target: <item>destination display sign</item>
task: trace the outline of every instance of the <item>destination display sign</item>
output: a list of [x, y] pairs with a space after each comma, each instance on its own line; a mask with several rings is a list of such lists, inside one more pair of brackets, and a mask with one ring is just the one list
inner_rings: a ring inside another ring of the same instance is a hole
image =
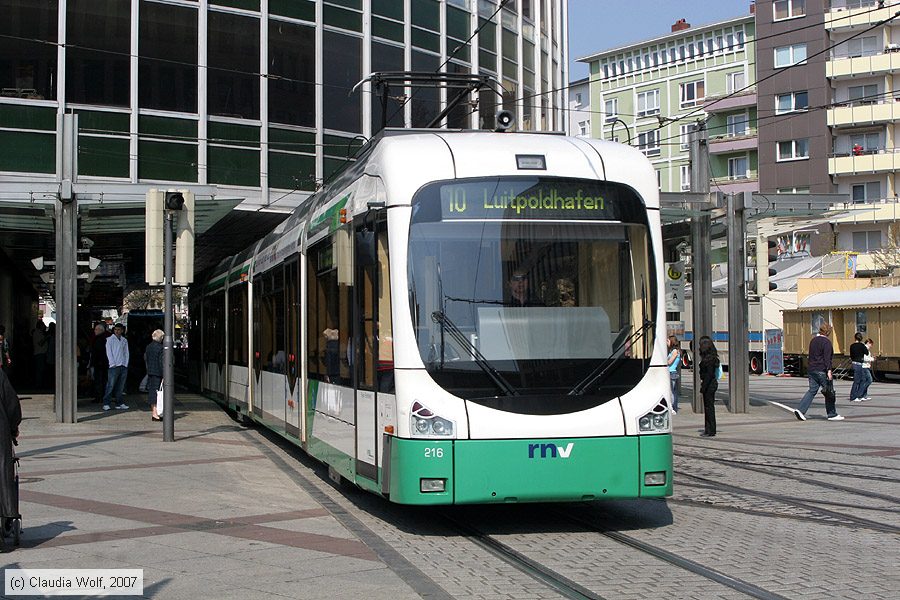
[[[437, 203], [440, 208], [440, 220], [477, 219], [498, 219], [607, 220], [633, 222], [643, 222], [643, 204], [635, 192], [626, 186], [595, 181], [531, 177], [493, 178], [431, 184], [419, 192], [416, 201], [425, 204]], [[434, 206], [420, 206], [434, 219]]]

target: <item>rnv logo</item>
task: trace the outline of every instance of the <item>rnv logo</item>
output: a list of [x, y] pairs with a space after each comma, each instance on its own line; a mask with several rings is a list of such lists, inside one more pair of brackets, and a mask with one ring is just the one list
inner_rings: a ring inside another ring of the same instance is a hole
[[537, 458], [535, 455], [538, 450], [540, 454], [539, 458], [569, 458], [573, 449], [574, 443], [570, 442], [564, 447], [551, 444], [529, 444], [528, 453], [528, 457], [531, 459]]

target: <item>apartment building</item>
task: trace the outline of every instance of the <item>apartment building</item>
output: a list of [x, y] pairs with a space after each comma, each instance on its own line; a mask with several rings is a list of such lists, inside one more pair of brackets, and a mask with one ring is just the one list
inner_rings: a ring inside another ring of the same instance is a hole
[[707, 119], [710, 142], [710, 177], [713, 188], [728, 193], [757, 190], [758, 174], [756, 116], [755, 22], [752, 14], [695, 28], [682, 19], [672, 25], [670, 34], [601, 52], [578, 59], [590, 65], [591, 103], [595, 116], [591, 123], [591, 137], [636, 143], [656, 167], [661, 191], [677, 191], [690, 189], [688, 130], [696, 123]]
[[568, 105], [567, 134], [572, 136], [587, 137], [591, 137], [591, 128], [592, 116], [590, 100], [590, 78], [583, 78], [569, 84], [568, 89]]
[[898, 194], [900, 190], [900, 145], [897, 140], [900, 129], [900, 80], [895, 80], [900, 74], [900, 22], [893, 18], [900, 5], [900, 1], [854, 0], [832, 0], [825, 9], [824, 26], [830, 49], [826, 66], [826, 76], [831, 94], [831, 102], [826, 114], [831, 141], [828, 171], [836, 191], [849, 195], [851, 213], [834, 221], [835, 249], [858, 252], [857, 273], [882, 273], [900, 257], [900, 229], [898, 225]]

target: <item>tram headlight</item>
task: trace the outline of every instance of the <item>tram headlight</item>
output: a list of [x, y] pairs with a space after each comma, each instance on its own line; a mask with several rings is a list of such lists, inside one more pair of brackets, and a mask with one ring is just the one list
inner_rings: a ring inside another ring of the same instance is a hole
[[413, 436], [426, 437], [449, 437], [453, 435], [455, 430], [455, 423], [451, 420], [443, 418], [435, 414], [421, 403], [417, 401], [413, 403], [411, 418], [411, 428]]
[[669, 405], [665, 398], [662, 398], [658, 404], [650, 411], [638, 419], [638, 425], [639, 433], [666, 433], [671, 431], [671, 427], [669, 413]]

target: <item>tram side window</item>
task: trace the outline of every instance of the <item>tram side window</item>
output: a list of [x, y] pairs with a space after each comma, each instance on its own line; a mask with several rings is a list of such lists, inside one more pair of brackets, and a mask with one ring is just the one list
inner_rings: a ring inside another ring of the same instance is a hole
[[236, 366], [247, 366], [247, 285], [240, 284], [229, 289], [229, 326], [228, 330], [229, 336], [229, 363]]
[[264, 285], [259, 308], [260, 308], [259, 337], [260, 343], [259, 350], [262, 361], [263, 370], [279, 373], [285, 373], [286, 357], [283, 340], [284, 316], [284, 278], [280, 266], [272, 273], [266, 274], [263, 278]]
[[225, 331], [224, 326], [224, 290], [214, 294], [206, 300], [206, 309], [204, 313], [205, 320], [204, 325], [205, 329], [204, 340], [204, 360], [209, 363], [222, 363], [224, 358]]
[[295, 378], [299, 376], [297, 358], [299, 354], [300, 324], [300, 313], [299, 290], [300, 286], [299, 275], [299, 262], [294, 261], [285, 268], [286, 286], [286, 321], [287, 325], [286, 336], [288, 359], [288, 372], [291, 386], [293, 387]]
[[329, 238], [310, 250], [307, 257], [308, 265], [308, 306], [307, 323], [308, 371], [310, 378], [331, 383], [348, 385], [351, 381], [348, 357], [348, 346], [351, 329], [350, 322], [350, 310], [351, 288], [348, 284], [339, 284], [334, 256], [333, 238]]

